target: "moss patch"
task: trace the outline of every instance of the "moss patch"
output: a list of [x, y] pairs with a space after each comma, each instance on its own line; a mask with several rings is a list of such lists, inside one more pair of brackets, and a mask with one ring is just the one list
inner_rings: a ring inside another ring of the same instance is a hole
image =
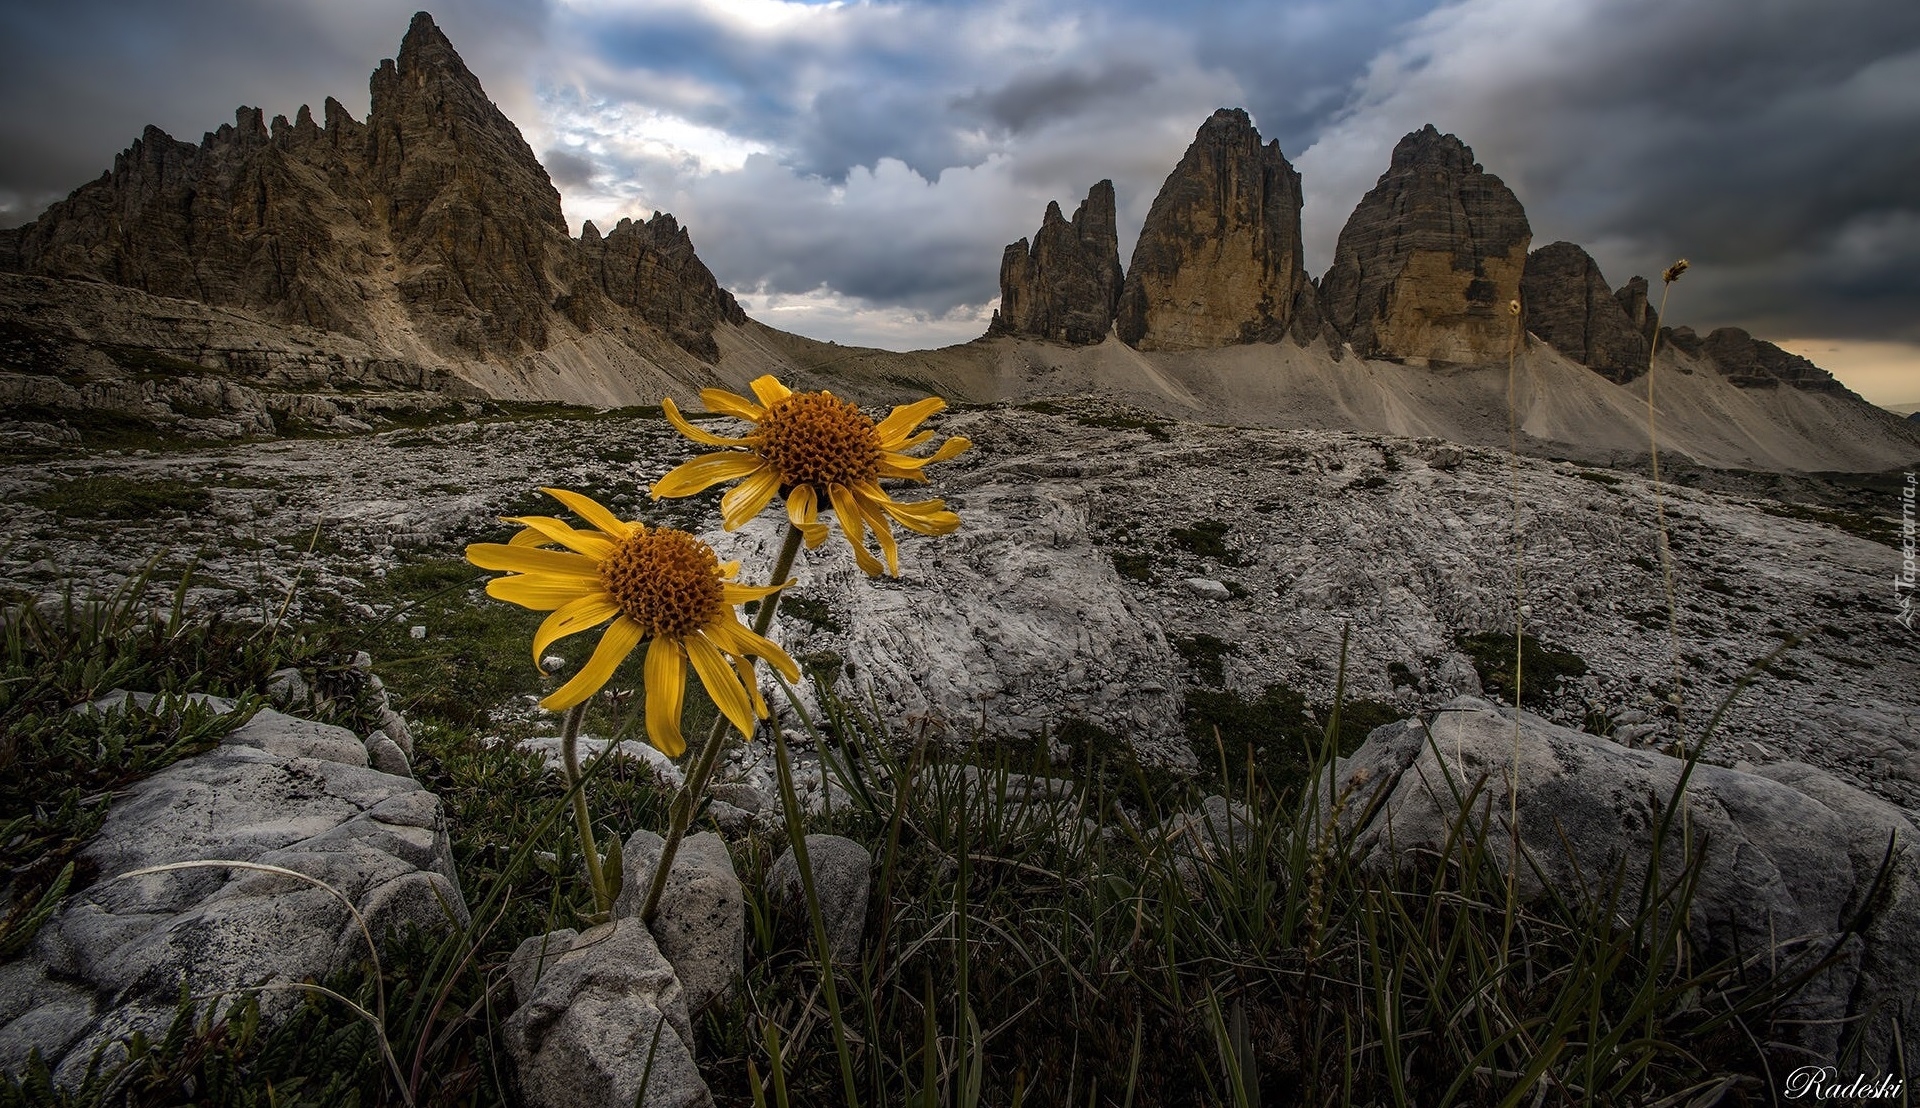
[[1208, 633], [1176, 638], [1172, 642], [1173, 647], [1187, 665], [1191, 676], [1197, 684], [1216, 686], [1224, 685], [1223, 658], [1233, 650], [1231, 645]]
[[35, 506], [52, 511], [62, 518], [138, 520], [157, 514], [200, 511], [208, 505], [210, 497], [205, 487], [174, 479], [139, 480], [110, 475], [85, 477], [59, 483], [28, 498]]
[[1189, 527], [1169, 529], [1168, 535], [1176, 545], [1200, 557], [1235, 566], [1246, 564], [1244, 557], [1225, 542], [1231, 528], [1228, 523], [1219, 520], [1203, 519]]
[[[1324, 720], [1331, 709], [1311, 713], [1305, 696], [1285, 684], [1272, 684], [1253, 700], [1228, 690], [1187, 689], [1185, 721], [1188, 740], [1210, 776], [1219, 774], [1224, 756], [1225, 785], [1243, 781], [1250, 761], [1257, 778], [1276, 795], [1291, 795], [1304, 784], [1313, 756], [1326, 740]], [[1353, 699], [1342, 704], [1334, 751], [1343, 757], [1357, 748], [1374, 728], [1401, 719], [1401, 713], [1388, 704]]]
[[[1583, 676], [1589, 671], [1585, 661], [1577, 654], [1547, 645], [1533, 635], [1523, 635], [1521, 649], [1522, 706], [1531, 709], [1544, 708], [1550, 695], [1564, 678]], [[1513, 701], [1513, 666], [1515, 654], [1515, 636], [1502, 632], [1482, 632], [1459, 637], [1458, 648], [1472, 660], [1484, 689]], [[1655, 613], [1664, 627], [1665, 613]]]

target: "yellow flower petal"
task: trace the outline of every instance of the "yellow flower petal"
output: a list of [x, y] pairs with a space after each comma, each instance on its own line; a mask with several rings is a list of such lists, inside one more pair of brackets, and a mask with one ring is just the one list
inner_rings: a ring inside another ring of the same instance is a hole
[[957, 514], [944, 510], [944, 500], [935, 499], [914, 503], [901, 503], [888, 499], [882, 506], [889, 516], [911, 530], [928, 535], [941, 535], [949, 533], [958, 528], [961, 521]]
[[601, 532], [580, 531], [551, 516], [507, 517], [504, 522], [521, 524], [546, 539], [598, 560], [604, 560], [616, 547], [616, 540]]
[[748, 586], [728, 581], [722, 583], [722, 601], [729, 606], [735, 606], [754, 600], [758, 600], [782, 590], [787, 585]]
[[714, 703], [744, 736], [752, 736], [755, 718], [752, 704], [736, 673], [721, 653], [703, 634], [696, 632], [685, 637], [683, 643], [692, 666]]
[[850, 490], [840, 485], [834, 485], [829, 487], [829, 496], [842, 531], [855, 553], [856, 563], [862, 571], [871, 577], [881, 576], [883, 569], [882, 565], [864, 546], [864, 520]]
[[739, 447], [749, 445], [748, 440], [743, 438], [729, 438], [712, 433], [698, 427], [683, 417], [671, 397], [662, 399], [662, 407], [667, 419], [682, 435], [694, 441], [707, 445], [727, 447]]
[[720, 649], [737, 656], [752, 656], [764, 659], [790, 681], [799, 680], [799, 667], [784, 650], [770, 640], [755, 633], [728, 614], [716, 620], [702, 630]]
[[686, 670], [684, 654], [679, 642], [657, 636], [651, 641], [645, 661], [646, 722], [650, 743], [670, 757], [677, 757], [685, 751], [685, 743], [681, 726]]
[[599, 581], [581, 577], [540, 574], [519, 574], [489, 580], [485, 591], [494, 598], [537, 611], [551, 611], [585, 597], [605, 594]]
[[554, 610], [538, 628], [532, 640], [532, 654], [536, 667], [544, 670], [541, 664], [546, 648], [560, 639], [595, 627], [619, 613], [619, 605], [602, 591], [581, 597]]
[[494, 543], [475, 543], [466, 548], [467, 560], [483, 569], [589, 578], [595, 581], [599, 579], [598, 563], [593, 559], [576, 553]]
[[899, 573], [897, 547], [883, 505], [890, 502], [885, 493], [875, 484], [869, 482], [854, 487], [852, 491], [854, 503], [862, 513], [863, 520], [873, 531], [879, 544], [890, 574], [897, 577]]
[[770, 466], [763, 466], [738, 483], [722, 497], [721, 506], [724, 529], [730, 531], [738, 528], [750, 520], [764, 508], [778, 490], [779, 478]]
[[807, 549], [815, 549], [825, 542], [828, 535], [828, 527], [818, 521], [817, 499], [814, 489], [809, 485], [800, 485], [791, 490], [787, 499], [788, 516], [791, 524], [802, 531]]
[[750, 383], [751, 388], [762, 404], [768, 407], [790, 395], [791, 391], [774, 376], [770, 374], [759, 377]]
[[680, 497], [696, 494], [715, 485], [753, 472], [766, 464], [757, 454], [743, 451], [730, 451], [703, 455], [679, 466], [665, 475], [652, 486], [651, 493], [654, 499]]
[[640, 641], [642, 628], [624, 615], [615, 619], [602, 637], [590, 659], [577, 674], [560, 688], [541, 701], [541, 707], [556, 711], [567, 709], [585, 701], [605, 685], [620, 664]]
[[946, 408], [946, 401], [939, 397], [930, 397], [914, 403], [895, 407], [891, 413], [877, 425], [876, 432], [883, 449], [897, 449], [906, 438], [924, 419]]
[[971, 441], [963, 436], [953, 436], [946, 440], [933, 454], [923, 457], [917, 457], [903, 454], [896, 451], [883, 452], [883, 461], [903, 469], [919, 469], [931, 464], [948, 460], [963, 453], [971, 447]]
[[538, 547], [546, 544], [549, 540], [539, 532], [529, 527], [524, 527], [515, 533], [509, 541], [508, 545], [518, 547]]
[[735, 658], [732, 665], [752, 699], [753, 707], [758, 718], [769, 718], [770, 712], [758, 685], [752, 662], [744, 658]]
[[577, 492], [555, 488], [543, 488], [542, 491], [559, 500], [583, 520], [615, 539], [625, 539], [638, 530], [644, 530], [643, 526], [636, 522], [621, 521], [609, 510], [588, 496]]
[[710, 412], [729, 415], [752, 422], [758, 422], [765, 413], [764, 408], [737, 394], [723, 389], [710, 388], [701, 390], [700, 395], [702, 401]]

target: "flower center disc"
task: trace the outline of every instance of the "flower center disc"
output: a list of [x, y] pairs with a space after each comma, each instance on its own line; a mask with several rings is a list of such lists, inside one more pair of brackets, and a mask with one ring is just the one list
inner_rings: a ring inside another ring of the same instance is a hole
[[825, 392], [793, 393], [770, 406], [760, 421], [758, 452], [774, 468], [784, 488], [809, 485], [823, 496], [830, 485], [850, 485], [875, 478], [882, 458], [874, 421], [860, 412], [856, 405]]
[[682, 638], [708, 624], [722, 604], [722, 589], [718, 558], [709, 546], [687, 532], [665, 528], [656, 528], [630, 537], [600, 563], [601, 582], [623, 614], [641, 626], [646, 637]]

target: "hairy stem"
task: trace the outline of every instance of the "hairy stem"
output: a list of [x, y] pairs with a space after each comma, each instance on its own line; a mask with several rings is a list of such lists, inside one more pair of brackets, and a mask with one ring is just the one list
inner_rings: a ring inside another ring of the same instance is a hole
[[605, 886], [605, 878], [593, 833], [577, 757], [577, 738], [587, 705], [583, 702], [569, 708], [563, 722], [562, 743], [564, 765], [572, 800], [576, 828], [584, 855], [597, 912], [610, 912], [613, 898]]

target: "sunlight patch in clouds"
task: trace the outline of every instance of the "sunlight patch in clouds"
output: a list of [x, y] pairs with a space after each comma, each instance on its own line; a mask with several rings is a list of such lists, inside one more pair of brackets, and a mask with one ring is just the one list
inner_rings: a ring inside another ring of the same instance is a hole
[[897, 351], [923, 350], [968, 342], [984, 334], [998, 298], [983, 305], [962, 305], [939, 315], [897, 307], [878, 305], [860, 298], [850, 297], [823, 286], [804, 293], [753, 292], [735, 294], [743, 309], [754, 319], [781, 330], [835, 341], [845, 345], [873, 347]]

